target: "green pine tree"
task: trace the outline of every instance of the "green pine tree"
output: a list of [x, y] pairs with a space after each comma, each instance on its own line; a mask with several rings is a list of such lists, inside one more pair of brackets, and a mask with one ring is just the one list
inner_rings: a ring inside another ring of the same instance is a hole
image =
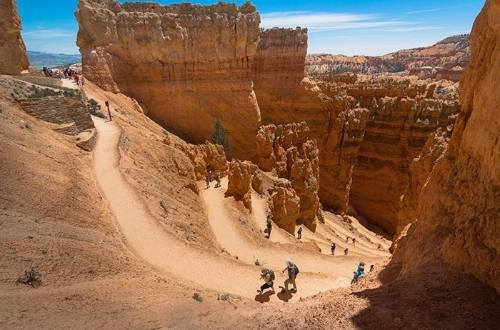
[[212, 138], [212, 142], [215, 144], [221, 145], [223, 146], [226, 153], [229, 152], [229, 142], [226, 136], [225, 131], [221, 122], [220, 119], [217, 119], [214, 126], [214, 132]]

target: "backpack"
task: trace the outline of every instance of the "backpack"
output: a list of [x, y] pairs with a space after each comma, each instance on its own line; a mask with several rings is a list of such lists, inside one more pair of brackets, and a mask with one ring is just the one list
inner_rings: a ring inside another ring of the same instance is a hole
[[295, 275], [296, 277], [299, 273], [299, 269], [296, 264], [295, 266], [294, 264], [294, 269]]
[[269, 274], [272, 281], [276, 280], [275, 279], [275, 273], [271, 270], [267, 273]]

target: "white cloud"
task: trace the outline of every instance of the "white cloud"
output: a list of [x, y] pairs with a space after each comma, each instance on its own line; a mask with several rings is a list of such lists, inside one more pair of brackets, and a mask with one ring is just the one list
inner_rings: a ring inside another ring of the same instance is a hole
[[36, 29], [28, 30], [23, 32], [23, 36], [26, 38], [47, 39], [58, 38], [76, 37], [76, 32], [66, 30], [56, 29], [50, 29], [38, 28], [40, 29]]
[[443, 29], [443, 27], [431, 26], [415, 26], [413, 27], [393, 28], [389, 29], [385, 29], [382, 31], [389, 32], [409, 32], [426, 31]]
[[273, 12], [271, 13], [265, 13], [261, 15], [262, 21], [262, 27], [266, 28], [275, 27], [294, 28], [299, 26], [307, 28], [312, 32], [317, 32], [352, 29], [369, 29], [396, 26], [403, 26], [411, 23], [394, 19], [381, 19], [378, 15], [366, 14], [339, 13], [319, 12]]

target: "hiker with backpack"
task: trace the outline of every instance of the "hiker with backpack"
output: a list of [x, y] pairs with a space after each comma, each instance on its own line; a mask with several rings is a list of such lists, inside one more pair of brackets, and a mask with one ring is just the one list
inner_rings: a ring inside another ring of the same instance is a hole
[[205, 179], [206, 183], [206, 189], [209, 189], [210, 188], [210, 184], [212, 177], [212, 173], [211, 169], [208, 169], [207, 172]]
[[292, 292], [297, 292], [297, 288], [296, 283], [295, 281], [298, 274], [299, 274], [299, 270], [297, 266], [292, 262], [289, 258], [286, 262], [287, 267], [281, 272], [289, 271], [288, 272], [288, 279], [286, 279], [284, 283], [286, 292], [290, 292], [288, 288], [289, 284], [292, 284], [293, 286]]
[[356, 284], [359, 278], [360, 277], [364, 275], [364, 270], [365, 264], [364, 262], [360, 262], [357, 269], [354, 273], [353, 280], [352, 278], [351, 284]]
[[302, 227], [300, 226], [297, 232], [297, 239], [301, 240], [302, 234]]
[[219, 173], [217, 173], [215, 179], [216, 179], [216, 183], [215, 188], [220, 188], [221, 186], [221, 178]]
[[267, 238], [269, 239], [271, 234], [272, 228], [272, 215], [270, 214], [268, 214], [266, 224], [266, 228], [265, 233], [267, 233]]
[[264, 284], [259, 288], [261, 289], [256, 291], [260, 294], [263, 294], [264, 290], [271, 288], [274, 293], [274, 285], [275, 275], [273, 271], [267, 268], [262, 268], [261, 273], [261, 279], [265, 280], [264, 281]]

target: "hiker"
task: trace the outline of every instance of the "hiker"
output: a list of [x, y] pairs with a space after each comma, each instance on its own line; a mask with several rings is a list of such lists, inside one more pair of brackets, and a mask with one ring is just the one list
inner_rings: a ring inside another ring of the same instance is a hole
[[211, 170], [209, 170], [211, 169], [207, 170], [206, 179], [206, 189], [209, 189], [210, 187], [211, 178], [212, 174]]
[[331, 254], [334, 255], [335, 255], [336, 243], [333, 242], [331, 245]]
[[365, 264], [364, 262], [360, 262], [357, 269], [354, 273], [354, 276], [352, 281], [351, 284], [357, 283], [357, 282], [359, 278], [360, 277], [364, 275], [364, 268]]
[[217, 188], [221, 187], [221, 180], [220, 175], [218, 172], [216, 175], [216, 183], [215, 188]]
[[288, 279], [286, 279], [284, 283], [286, 292], [290, 292], [288, 288], [289, 284], [292, 284], [293, 286], [292, 292], [297, 292], [297, 288], [296, 283], [295, 281], [298, 274], [299, 274], [299, 270], [297, 266], [293, 263], [291, 259], [287, 259], [286, 264], [287, 266], [282, 272], [288, 271]]
[[109, 121], [112, 121], [112, 116], [110, 110], [110, 106], [109, 101], [106, 100], [105, 102], [105, 106], [106, 106], [108, 111]]
[[370, 271], [371, 273], [374, 269], [374, 267], [373, 263], [370, 267]]
[[302, 227], [300, 226], [297, 232], [297, 239], [301, 240], [302, 234]]
[[265, 283], [259, 288], [261, 289], [256, 291], [261, 294], [263, 293], [265, 289], [271, 288], [274, 293], [274, 285], [275, 275], [273, 271], [266, 268], [261, 269], [261, 279], [263, 279]]
[[272, 215], [270, 214], [268, 214], [266, 224], [266, 228], [265, 232], [267, 233], [267, 238], [269, 239], [271, 234], [272, 228]]
[[349, 249], [347, 248], [345, 248], [344, 253], [345, 256], [347, 256], [349, 251]]
[[355, 237], [354, 239], [353, 237], [352, 240], [353, 245], [355, 245], [356, 241]]

